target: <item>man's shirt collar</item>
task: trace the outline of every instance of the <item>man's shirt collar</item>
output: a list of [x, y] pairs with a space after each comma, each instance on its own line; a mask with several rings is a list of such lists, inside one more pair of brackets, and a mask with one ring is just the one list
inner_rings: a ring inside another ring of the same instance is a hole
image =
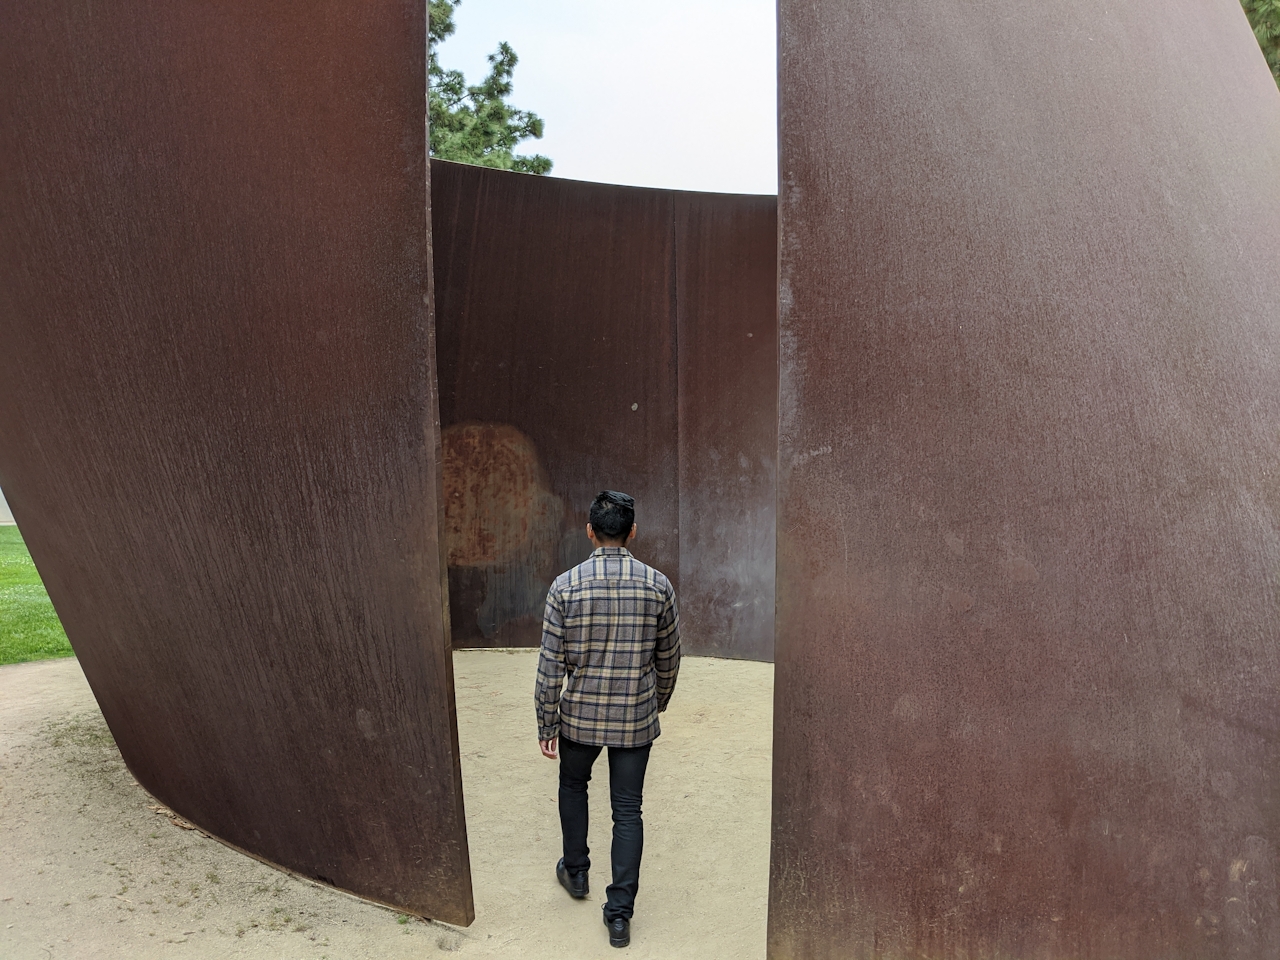
[[630, 555], [628, 549], [623, 546], [602, 546], [594, 550], [592, 556], [626, 556]]

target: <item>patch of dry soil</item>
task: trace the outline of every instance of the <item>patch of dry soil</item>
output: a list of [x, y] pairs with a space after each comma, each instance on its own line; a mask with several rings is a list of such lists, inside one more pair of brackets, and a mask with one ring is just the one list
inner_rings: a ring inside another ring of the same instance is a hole
[[559, 851], [555, 765], [537, 750], [532, 697], [536, 651], [485, 651], [455, 654], [458, 714], [477, 919], [468, 929], [420, 921], [275, 870], [171, 820], [125, 768], [75, 659], [0, 667], [0, 957], [4, 960], [269, 958], [273, 960], [394, 960], [445, 955], [528, 960], [609, 957], [748, 960], [764, 956], [768, 856], [772, 667], [766, 664], [687, 658], [650, 762], [645, 799], [646, 847], [631, 947], [625, 953], [609, 947], [600, 912], [608, 868], [607, 764], [598, 760], [592, 803], [593, 892], [587, 902], [572, 901], [556, 883], [553, 870]]

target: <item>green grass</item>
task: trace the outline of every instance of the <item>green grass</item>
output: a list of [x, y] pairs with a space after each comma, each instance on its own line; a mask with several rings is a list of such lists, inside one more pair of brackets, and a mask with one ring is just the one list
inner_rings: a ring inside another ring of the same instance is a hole
[[69, 656], [73, 654], [65, 633], [16, 526], [4, 525], [0, 527], [0, 665]]

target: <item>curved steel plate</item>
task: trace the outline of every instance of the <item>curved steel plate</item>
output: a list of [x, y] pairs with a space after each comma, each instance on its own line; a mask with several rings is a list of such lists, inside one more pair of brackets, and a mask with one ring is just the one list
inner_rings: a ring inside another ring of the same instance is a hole
[[770, 950], [772, 958], [1273, 958], [1280, 939], [1277, 867], [1280, 761], [1280, 485], [1280, 99], [1236, 3], [883, 3], [784, 0], [781, 9], [781, 359], [775, 768]]
[[433, 161], [433, 223], [453, 639], [457, 646], [537, 645], [547, 585], [590, 550], [583, 531], [590, 499], [602, 488], [626, 489], [639, 502], [637, 555], [666, 572], [678, 585], [688, 649], [698, 653], [761, 659], [772, 656], [774, 459], [776, 440], [776, 200], [772, 197], [696, 194], [543, 178]]
[[473, 917], [440, 554], [425, 126], [425, 6], [378, 0], [371, 4], [121, 3], [107, 8], [66, 0], [37, 4], [8, 4], [0, 16], [0, 338], [0, 481], [125, 761], [147, 790], [214, 835], [268, 861], [409, 911], [463, 924]]

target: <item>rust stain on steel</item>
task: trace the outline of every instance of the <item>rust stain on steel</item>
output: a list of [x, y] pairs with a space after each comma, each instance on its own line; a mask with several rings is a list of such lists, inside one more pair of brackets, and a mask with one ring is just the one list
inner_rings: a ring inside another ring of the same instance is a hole
[[507, 424], [459, 424], [442, 431], [443, 489], [445, 494], [447, 555], [450, 565], [477, 566], [507, 562], [533, 542], [544, 543], [547, 532], [558, 535], [565, 505], [546, 489], [546, 480], [531, 440]]
[[[624, 489], [636, 496], [639, 508], [636, 553], [674, 578], [680, 591], [689, 650], [763, 660], [771, 657], [776, 367], [776, 223], [774, 198], [692, 194], [525, 176], [434, 161], [433, 216], [441, 404], [448, 460], [450, 431], [465, 423], [511, 429], [527, 439], [546, 475], [549, 492], [564, 504], [558, 528], [538, 522], [535, 559], [513, 518], [524, 517], [523, 499], [505, 480], [489, 482], [467, 508], [478, 511], [457, 540], [471, 550], [487, 536], [485, 551], [519, 554], [516, 561], [467, 562], [456, 553], [449, 572], [454, 645], [537, 644], [544, 593], [555, 574], [586, 556], [585, 507], [600, 488]], [[460, 473], [482, 475], [473, 452], [459, 450]]]
[[783, 0], [781, 10], [780, 391], [777, 665], [769, 951], [771, 958], [1271, 959], [1280, 943], [1280, 806], [1279, 498], [1274, 480], [1280, 441], [1280, 98], [1236, 5], [1202, 3], [909, 5]]
[[0, 481], [125, 761], [148, 791], [203, 830], [270, 862], [414, 913], [463, 924], [473, 917], [443, 592], [425, 131], [425, 5], [316, 3], [299, 6], [124, 2], [97, 14], [81, 3], [8, 4], [0, 18], [0, 166]]
[[503, 645], [510, 639], [518, 640], [540, 630], [547, 586], [559, 572], [559, 546], [567, 520], [564, 502], [549, 490], [545, 472], [530, 439], [510, 425], [466, 423], [448, 427], [442, 432], [443, 470], [447, 554], [453, 591], [458, 598], [453, 631], [469, 637], [478, 634], [494, 644]]

